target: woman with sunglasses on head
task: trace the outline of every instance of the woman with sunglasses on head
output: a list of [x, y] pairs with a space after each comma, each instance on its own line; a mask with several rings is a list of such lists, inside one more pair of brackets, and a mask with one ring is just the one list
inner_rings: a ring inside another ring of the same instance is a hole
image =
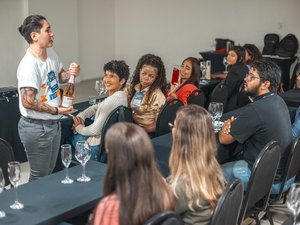
[[178, 82], [179, 83], [171, 84], [171, 86], [170, 91], [168, 95], [167, 100], [168, 101], [172, 99], [178, 99], [182, 101], [184, 105], [187, 105], [187, 99], [192, 92], [198, 89], [200, 76], [200, 61], [194, 57], [190, 57], [185, 59], [182, 63], [179, 71], [180, 73], [180, 78]]
[[104, 182], [104, 195], [97, 207], [94, 218], [94, 225], [140, 225], [145, 223], [152, 216], [160, 212], [173, 210], [173, 195], [164, 179], [161, 176], [155, 161], [154, 151], [150, 140], [144, 129], [132, 123], [117, 123], [109, 129], [105, 137], [106, 148], [108, 159], [108, 166]]
[[164, 104], [166, 100], [166, 77], [165, 68], [161, 58], [155, 55], [151, 54], [146, 54], [140, 58], [133, 74], [133, 77], [130, 86], [126, 89], [128, 100], [129, 105], [132, 110], [133, 114], [133, 118], [134, 122], [144, 128], [146, 132], [151, 133], [155, 132], [156, 126], [156, 120], [160, 110]]
[[167, 180], [175, 196], [175, 209], [181, 216], [184, 224], [191, 225], [206, 225], [210, 224], [211, 218], [217, 204], [218, 199], [223, 192], [225, 181], [222, 171], [216, 157], [217, 148], [214, 130], [210, 114], [202, 107], [195, 105], [189, 105], [180, 108], [177, 112], [172, 132], [173, 140], [170, 158], [169, 160], [170, 174]]

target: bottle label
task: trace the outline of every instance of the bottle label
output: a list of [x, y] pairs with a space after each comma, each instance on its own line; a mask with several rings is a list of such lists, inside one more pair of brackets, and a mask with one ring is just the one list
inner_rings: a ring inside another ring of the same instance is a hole
[[72, 106], [73, 104], [73, 102], [74, 98], [72, 97], [67, 96], [63, 96], [62, 101], [62, 107], [67, 107], [65, 108]]

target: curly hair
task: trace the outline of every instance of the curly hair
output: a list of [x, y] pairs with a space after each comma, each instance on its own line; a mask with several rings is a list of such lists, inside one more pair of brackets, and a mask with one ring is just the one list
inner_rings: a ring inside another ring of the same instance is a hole
[[145, 99], [146, 104], [148, 103], [148, 99], [157, 88], [160, 88], [164, 95], [166, 96], [167, 91], [166, 88], [166, 76], [165, 67], [163, 62], [160, 57], [153, 54], [146, 54], [141, 57], [138, 62], [134, 72], [132, 76], [132, 80], [130, 84], [130, 86], [128, 90], [128, 102], [131, 102], [132, 99], [136, 91], [135, 91], [134, 87], [138, 84], [140, 83], [140, 71], [144, 65], [152, 66], [153, 67], [157, 69], [157, 76], [152, 85], [151, 85], [147, 94], [145, 97], [146, 101]]
[[123, 79], [125, 79], [125, 81], [123, 85], [122, 84], [122, 88], [124, 88], [128, 79], [129, 75], [129, 67], [126, 63], [125, 61], [121, 60], [113, 60], [105, 64], [103, 68], [104, 72], [106, 71], [110, 71], [117, 74], [119, 76], [120, 80]]

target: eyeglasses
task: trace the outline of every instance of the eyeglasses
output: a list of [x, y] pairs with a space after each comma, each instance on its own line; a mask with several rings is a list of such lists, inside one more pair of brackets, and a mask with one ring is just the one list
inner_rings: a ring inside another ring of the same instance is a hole
[[260, 77], [256, 77], [256, 76], [252, 74], [248, 74], [244, 77], [248, 80], [251, 81], [255, 79], [262, 79]]

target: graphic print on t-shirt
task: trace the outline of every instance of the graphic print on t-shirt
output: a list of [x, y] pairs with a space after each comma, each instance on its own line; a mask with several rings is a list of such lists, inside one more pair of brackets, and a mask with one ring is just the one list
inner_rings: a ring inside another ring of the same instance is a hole
[[[42, 101], [45, 100], [47, 101], [47, 97], [46, 94], [48, 93], [45, 93], [46, 85], [47, 85], [48, 90], [50, 90], [49, 95], [50, 100], [52, 100], [56, 98], [60, 95], [59, 92], [59, 88], [58, 81], [54, 72], [54, 71], [51, 70], [47, 75], [48, 79], [47, 80], [47, 84], [42, 84], [41, 87], [41, 93], [44, 93], [41, 96]], [[43, 89], [44, 87], [45, 89]]]

